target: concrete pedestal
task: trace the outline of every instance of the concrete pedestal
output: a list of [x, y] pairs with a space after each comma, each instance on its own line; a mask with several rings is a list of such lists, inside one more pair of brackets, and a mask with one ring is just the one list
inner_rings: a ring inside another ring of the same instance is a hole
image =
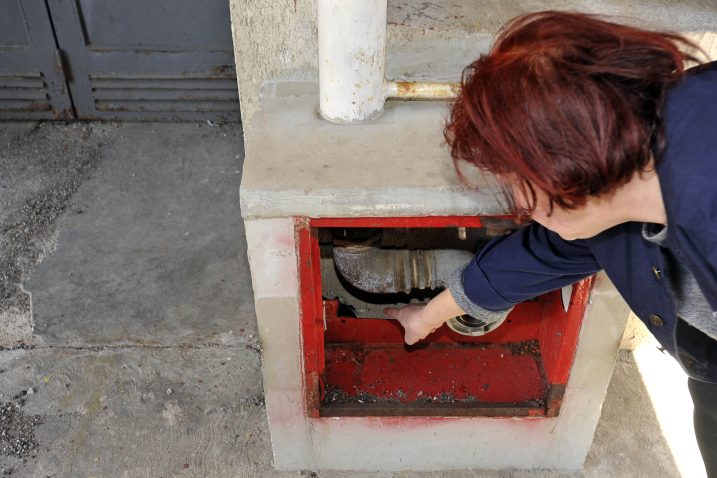
[[605, 395], [628, 314], [627, 307], [605, 276], [598, 277], [581, 331], [576, 355], [559, 416], [551, 418], [429, 417], [367, 417], [309, 418], [306, 412], [300, 320], [299, 267], [295, 234], [295, 217], [386, 217], [497, 214], [505, 213], [496, 198], [498, 190], [490, 177], [477, 176], [478, 191], [469, 191], [459, 185], [441, 134], [447, 106], [441, 103], [392, 103], [381, 118], [368, 124], [341, 126], [322, 121], [316, 114], [317, 98], [315, 84], [273, 84], [265, 86], [262, 107], [254, 118], [257, 135], [249, 140], [241, 194], [259, 330], [263, 346], [264, 385], [275, 467], [282, 469], [419, 470], [530, 468], [580, 469], [589, 449]]

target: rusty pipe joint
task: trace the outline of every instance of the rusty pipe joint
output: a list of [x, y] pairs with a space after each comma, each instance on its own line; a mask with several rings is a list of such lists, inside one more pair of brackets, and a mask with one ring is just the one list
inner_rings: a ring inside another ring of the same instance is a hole
[[365, 245], [352, 245], [344, 247], [334, 247], [333, 254], [336, 267], [340, 274], [351, 284], [361, 290], [373, 293], [409, 293], [414, 289], [436, 289], [445, 287], [450, 273], [457, 268], [466, 264], [472, 259], [473, 254], [464, 250], [386, 249]]
[[[357, 244], [343, 247], [335, 246], [333, 250], [334, 263], [341, 276], [354, 286], [363, 291], [373, 293], [408, 293], [415, 289], [430, 289], [445, 288], [450, 274], [456, 269], [465, 265], [473, 258], [473, 253], [462, 250], [434, 250], [384, 249], [365, 244]], [[500, 320], [490, 322], [467, 315], [448, 319], [447, 324], [450, 329], [460, 334], [470, 336], [480, 336], [490, 332], [499, 326], [505, 319], [504, 315]]]

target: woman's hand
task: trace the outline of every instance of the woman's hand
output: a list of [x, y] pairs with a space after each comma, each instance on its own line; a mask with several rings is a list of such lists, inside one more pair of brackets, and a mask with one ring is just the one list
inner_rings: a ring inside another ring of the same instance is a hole
[[442, 322], [436, 325], [435, 320], [431, 321], [429, 317], [425, 314], [426, 308], [426, 304], [413, 304], [400, 308], [388, 308], [384, 309], [384, 314], [389, 318], [398, 320], [404, 329], [404, 339], [407, 345], [412, 345], [423, 339], [442, 325]]
[[466, 314], [456, 303], [448, 288], [440, 293], [426, 304], [411, 304], [401, 308], [388, 308], [384, 309], [384, 313], [387, 317], [398, 320], [404, 328], [404, 339], [407, 345], [412, 345], [423, 339], [443, 325], [447, 320], [453, 317]]

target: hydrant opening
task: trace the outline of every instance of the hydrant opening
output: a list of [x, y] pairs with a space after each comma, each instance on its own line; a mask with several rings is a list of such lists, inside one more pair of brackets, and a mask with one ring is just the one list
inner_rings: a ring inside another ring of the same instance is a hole
[[[512, 225], [499, 218], [461, 218], [464, 224], [457, 224], [449, 218], [374, 219], [370, 227], [361, 227], [360, 220], [323, 219], [311, 220], [308, 227], [300, 228], [300, 262], [311, 265], [301, 277], [302, 321], [306, 374], [306, 397], [309, 416], [466, 416], [549, 417], [558, 415], [574, 354], [577, 338], [592, 282], [588, 279], [576, 285], [569, 311], [564, 310], [559, 290], [515, 306], [502, 325], [481, 336], [461, 335], [444, 326], [415, 346], [405, 346], [401, 324], [383, 316], [383, 308], [427, 301], [443, 289], [446, 268], [452, 269], [473, 256], [496, 232], [496, 224], [507, 227]], [[442, 264], [453, 259], [457, 264]]]

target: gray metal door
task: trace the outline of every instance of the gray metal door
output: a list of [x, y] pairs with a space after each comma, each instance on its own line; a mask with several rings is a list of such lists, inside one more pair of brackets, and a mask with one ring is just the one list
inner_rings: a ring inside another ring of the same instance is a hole
[[239, 105], [232, 44], [229, 5], [228, 0], [47, 0], [58, 42], [67, 59], [69, 83], [78, 117], [95, 119], [198, 120], [239, 121]]
[[72, 107], [61, 65], [61, 56], [58, 52], [45, 0], [0, 0], [0, 118], [15, 119], [60, 119], [73, 117]]

